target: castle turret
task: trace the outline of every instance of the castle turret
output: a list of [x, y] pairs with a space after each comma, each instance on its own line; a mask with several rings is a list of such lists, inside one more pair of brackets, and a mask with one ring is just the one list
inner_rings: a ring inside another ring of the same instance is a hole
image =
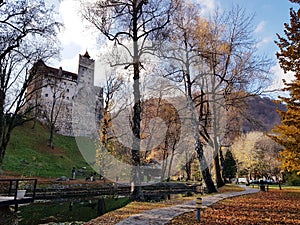
[[95, 60], [91, 59], [91, 58], [88, 52], [86, 51], [87, 52], [83, 55], [79, 55], [79, 59], [78, 76], [78, 85], [82, 87], [90, 87], [94, 85], [94, 74]]
[[[94, 72], [95, 60], [92, 59], [87, 51], [84, 55], [79, 55], [78, 80], [76, 95], [74, 99], [73, 110], [73, 131], [75, 136], [92, 136], [97, 135], [99, 120], [102, 109], [103, 100], [99, 99], [99, 98], [103, 98], [101, 88], [94, 86]], [[102, 95], [99, 97], [99, 93]]]

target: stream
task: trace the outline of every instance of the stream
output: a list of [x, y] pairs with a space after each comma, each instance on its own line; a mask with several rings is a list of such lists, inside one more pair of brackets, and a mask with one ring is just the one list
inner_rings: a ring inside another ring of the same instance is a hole
[[35, 203], [28, 205], [19, 207], [18, 216], [18, 225], [30, 225], [47, 224], [52, 222], [56, 223], [69, 222], [76, 222], [74, 221], [86, 222], [92, 219], [102, 215], [105, 213], [122, 207], [129, 203], [130, 201], [128, 197], [105, 197], [101, 197], [79, 198], [74, 198], [62, 199], [47, 201], [40, 202], [36, 201]]

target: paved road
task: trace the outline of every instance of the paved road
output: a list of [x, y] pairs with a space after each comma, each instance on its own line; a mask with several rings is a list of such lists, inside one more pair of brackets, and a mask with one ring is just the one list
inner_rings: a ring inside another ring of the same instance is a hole
[[[188, 212], [194, 211], [196, 207], [196, 203], [195, 200], [183, 204], [170, 207], [157, 209], [146, 211], [143, 213], [134, 215], [116, 224], [118, 225], [161, 225], [165, 224], [173, 218], [182, 214]], [[226, 198], [255, 193], [259, 191], [258, 189], [254, 189], [247, 187], [244, 188], [247, 190], [240, 192], [235, 192], [219, 194], [214, 195], [210, 196], [203, 196], [202, 207], [203, 208], [207, 207], [213, 204]]]

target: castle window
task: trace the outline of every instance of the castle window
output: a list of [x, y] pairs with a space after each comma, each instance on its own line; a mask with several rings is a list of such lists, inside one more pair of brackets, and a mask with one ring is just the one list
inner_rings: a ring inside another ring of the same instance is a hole
[[69, 92], [69, 89], [68, 89], [65, 91]]
[[48, 94], [45, 94], [45, 97], [48, 97]]
[[67, 97], [67, 100], [69, 100], [69, 97]]

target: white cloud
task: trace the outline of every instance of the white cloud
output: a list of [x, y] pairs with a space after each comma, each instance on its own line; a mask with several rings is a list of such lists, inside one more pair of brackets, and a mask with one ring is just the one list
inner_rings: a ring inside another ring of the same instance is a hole
[[60, 2], [59, 10], [60, 16], [63, 23], [65, 27], [63, 31], [58, 36], [63, 46], [62, 55], [63, 59], [60, 63], [64, 70], [68, 70], [76, 73], [78, 68], [78, 54], [84, 54], [87, 49], [92, 58], [96, 58], [97, 54], [97, 34], [95, 34], [93, 30], [87, 28], [86, 24], [82, 21], [80, 13], [80, 2], [72, 0], [64, 0]]
[[269, 91], [278, 90], [282, 89], [284, 86], [283, 81], [281, 80], [285, 79], [287, 82], [291, 82], [294, 78], [295, 80], [294, 74], [291, 72], [284, 73], [284, 72], [280, 66], [278, 62], [275, 66], [271, 67], [270, 72], [272, 75], [273, 73], [273, 82], [268, 89]]
[[273, 42], [274, 38], [273, 36], [269, 36], [267, 37], [266, 37], [259, 41], [256, 45], [257, 49], [258, 48], [262, 47], [268, 44]]
[[201, 7], [200, 11], [201, 15], [207, 16], [213, 12], [216, 8], [217, 3], [216, 0], [197, 0], [194, 2], [197, 2], [200, 6]]
[[261, 21], [256, 27], [254, 31], [255, 33], [259, 33], [260, 32], [264, 30], [262, 29], [264, 29], [266, 25], [266, 21]]

